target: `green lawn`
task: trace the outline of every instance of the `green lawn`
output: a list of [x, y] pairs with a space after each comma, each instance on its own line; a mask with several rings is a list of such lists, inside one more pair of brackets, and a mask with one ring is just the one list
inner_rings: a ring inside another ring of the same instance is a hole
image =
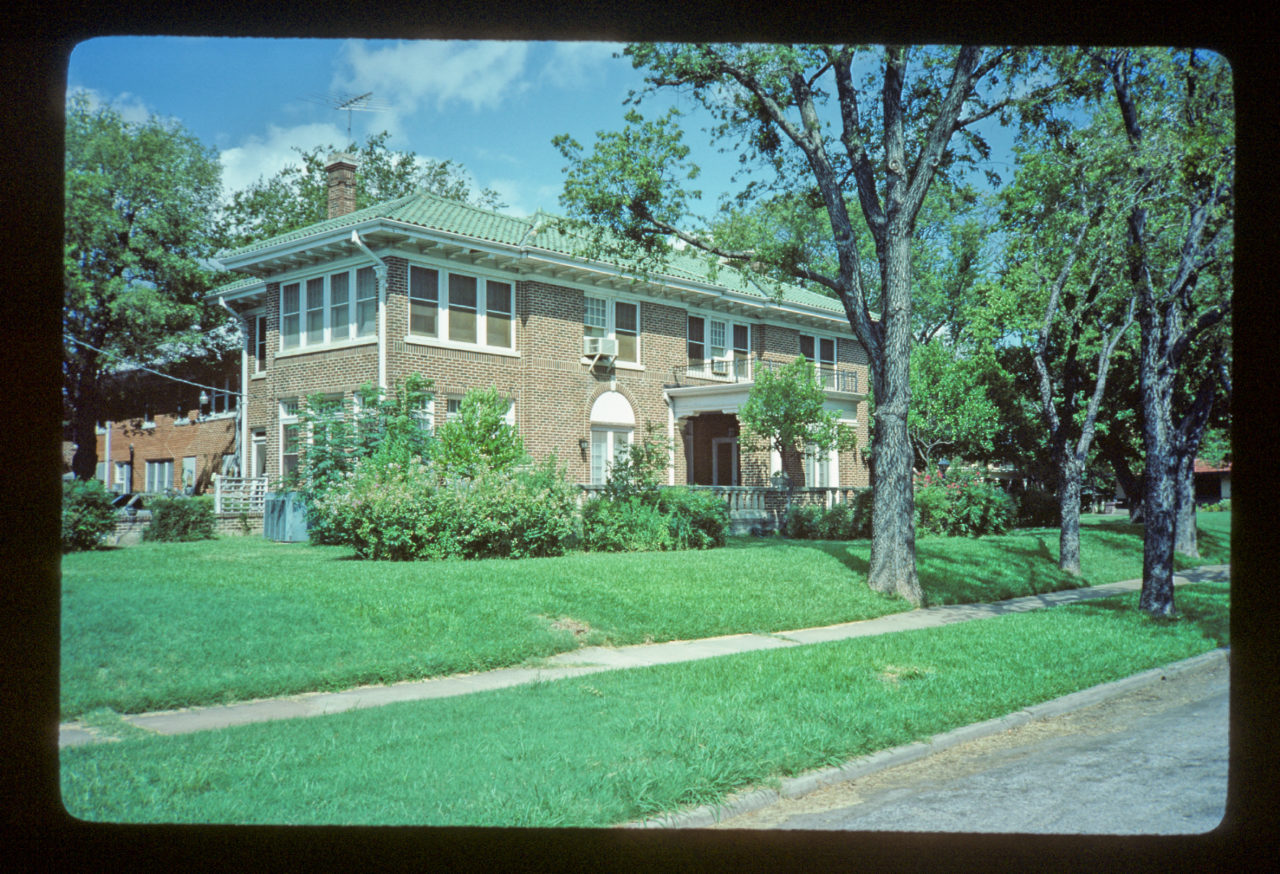
[[1151, 620], [1138, 611], [1132, 595], [930, 629], [585, 677], [451, 699], [407, 703], [332, 716], [247, 726], [186, 736], [134, 738], [61, 752], [63, 801], [74, 816], [95, 821], [132, 822], [605, 826], [687, 806], [719, 801], [732, 792], [1011, 712], [1048, 699], [1227, 645], [1228, 584], [1183, 586], [1177, 594], [1183, 617], [1173, 622]]
[[[356, 561], [345, 548], [274, 544], [252, 537], [200, 543], [154, 544], [63, 557], [62, 644], [62, 707], [66, 718], [101, 710], [137, 712], [482, 670], [524, 662], [590, 643], [621, 644], [800, 628], [868, 618], [909, 609], [904, 601], [872, 594], [865, 584], [869, 547], [865, 541], [835, 543], [740, 539], [717, 551], [620, 555], [578, 554], [560, 558], [399, 564]], [[1113, 518], [1088, 519], [1083, 534], [1084, 579], [1076, 581], [1056, 571], [1057, 531], [1043, 528], [984, 540], [921, 538], [917, 545], [919, 572], [928, 598], [935, 604], [991, 600], [1141, 576], [1141, 529]], [[1203, 561], [1227, 561], [1230, 514], [1201, 515]]]

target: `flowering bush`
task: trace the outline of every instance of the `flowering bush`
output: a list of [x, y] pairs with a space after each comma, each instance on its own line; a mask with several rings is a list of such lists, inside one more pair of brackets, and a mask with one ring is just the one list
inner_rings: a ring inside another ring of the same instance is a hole
[[930, 471], [917, 478], [915, 492], [916, 530], [920, 533], [953, 536], [967, 536], [974, 537], [1007, 532], [1011, 526], [1015, 510], [1012, 498], [1001, 489], [976, 477], [960, 474], [946, 479]]

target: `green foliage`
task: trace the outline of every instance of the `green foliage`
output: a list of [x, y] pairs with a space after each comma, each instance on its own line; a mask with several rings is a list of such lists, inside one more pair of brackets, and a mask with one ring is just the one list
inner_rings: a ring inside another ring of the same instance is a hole
[[616, 459], [609, 472], [609, 478], [604, 489], [604, 495], [613, 500], [640, 498], [652, 499], [658, 491], [665, 476], [671, 447], [670, 442], [660, 435], [656, 426], [650, 423], [642, 440], [628, 445], [626, 452]]
[[730, 521], [729, 511], [726, 501], [712, 492], [680, 486], [666, 487], [657, 493], [656, 508], [668, 518], [674, 544], [676, 549], [700, 549], [724, 546]]
[[474, 478], [442, 481], [429, 466], [416, 459], [404, 464], [369, 458], [358, 463], [356, 469], [318, 498], [312, 508], [313, 516], [335, 542], [353, 547], [361, 558], [399, 561], [429, 559], [546, 556], [563, 554], [576, 540], [576, 490], [553, 458], [533, 467], [503, 470], [482, 467]]
[[813, 363], [800, 356], [776, 371], [758, 366], [748, 399], [740, 408], [737, 415], [741, 428], [741, 442], [749, 448], [770, 448], [782, 453], [793, 451], [802, 452], [811, 446], [823, 451], [835, 448], [846, 451], [855, 448], [856, 440], [852, 428], [840, 423], [838, 414], [824, 409], [825, 395], [816, 379]]
[[583, 546], [590, 551], [609, 552], [661, 551], [673, 549], [669, 518], [653, 504], [635, 500], [614, 500], [600, 495], [588, 501], [583, 510]]
[[987, 460], [995, 455], [995, 438], [1002, 426], [998, 408], [988, 392], [988, 384], [1000, 377], [990, 372], [998, 367], [992, 354], [960, 355], [955, 347], [936, 340], [925, 344], [916, 344], [912, 348], [910, 378], [912, 402], [908, 414], [908, 430], [917, 458], [917, 464], [922, 468], [937, 460], [936, 455], [943, 454], [970, 460]]
[[215, 518], [212, 498], [205, 496], [194, 497], [152, 498], [147, 505], [151, 512], [151, 522], [142, 535], [144, 540], [164, 542], [180, 542], [213, 539]]
[[1209, 428], [1203, 435], [1197, 456], [1213, 467], [1217, 467], [1230, 461], [1232, 452], [1231, 447], [1231, 440], [1229, 430], [1225, 428]]
[[113, 530], [118, 513], [111, 503], [113, 497], [98, 480], [76, 480], [63, 483], [61, 522], [61, 546], [63, 552], [69, 552], [95, 549], [102, 545], [103, 538]]
[[1198, 509], [1204, 512], [1211, 512], [1216, 513], [1220, 512], [1231, 513], [1231, 502], [1229, 498], [1216, 503], [1203, 506]]
[[526, 460], [523, 442], [516, 429], [505, 421], [512, 402], [495, 388], [469, 390], [460, 401], [458, 416], [438, 425], [435, 430], [436, 437], [431, 455], [440, 476], [444, 478], [474, 478], [487, 470], [503, 472]]
[[807, 504], [791, 508], [783, 528], [785, 536], [794, 539], [825, 540], [837, 540], [842, 541], [871, 538], [872, 490], [862, 489], [855, 493], [852, 500], [833, 504], [829, 509], [817, 504]]
[[[402, 467], [429, 454], [430, 438], [418, 414], [431, 399], [433, 382], [415, 373], [395, 385], [389, 395], [367, 383], [358, 390], [359, 403], [351, 406], [317, 395], [310, 398], [298, 415], [302, 433], [311, 437], [301, 441], [299, 465], [293, 486], [301, 492], [309, 508], [314, 508], [321, 497], [351, 474], [360, 460], [371, 459], [380, 466], [396, 463]], [[329, 529], [329, 516], [312, 511], [309, 518], [309, 536], [316, 543], [339, 543], [338, 534]]]
[[916, 528], [920, 533], [950, 536], [979, 537], [984, 535], [1005, 533], [1012, 526], [1015, 510], [1014, 501], [1007, 493], [994, 484], [984, 482], [978, 477], [957, 474], [945, 479], [931, 472], [923, 475], [916, 484], [915, 496]]
[[[224, 245], [233, 248], [300, 228], [327, 219], [327, 174], [324, 168], [338, 148], [328, 144], [306, 150], [296, 147], [301, 163], [290, 164], [268, 179], [260, 179], [246, 189], [233, 193], [224, 214], [224, 225], [221, 232]], [[453, 161], [423, 158], [410, 151], [388, 149], [389, 133], [385, 131], [368, 137], [364, 144], [349, 144], [345, 151], [356, 159], [359, 182], [356, 192], [357, 209], [419, 192], [427, 192], [452, 199], [494, 209], [503, 208], [496, 193], [488, 189], [473, 193], [465, 167]]]
[[227, 321], [227, 313], [203, 295], [213, 282], [206, 265], [214, 249], [211, 227], [218, 204], [220, 167], [216, 153], [172, 120], [152, 116], [142, 122], [129, 122], [111, 105], [95, 105], [83, 91], [68, 98], [66, 109], [64, 228], [64, 396], [78, 449], [72, 465], [78, 479], [92, 479], [96, 466], [94, 427], [99, 415], [102, 374], [123, 362], [133, 361], [161, 367], [185, 355], [216, 351], [217, 342], [207, 332]]

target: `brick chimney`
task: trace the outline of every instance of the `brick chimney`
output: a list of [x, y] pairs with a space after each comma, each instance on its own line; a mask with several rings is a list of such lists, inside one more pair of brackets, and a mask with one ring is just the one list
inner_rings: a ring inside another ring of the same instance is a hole
[[354, 156], [344, 153], [338, 153], [331, 156], [325, 168], [327, 175], [327, 202], [328, 218], [334, 218], [356, 211], [356, 188], [355, 175], [357, 160]]

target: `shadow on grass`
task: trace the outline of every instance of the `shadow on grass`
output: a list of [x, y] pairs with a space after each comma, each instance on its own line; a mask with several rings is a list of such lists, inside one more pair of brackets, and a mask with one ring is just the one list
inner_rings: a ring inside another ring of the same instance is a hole
[[[1190, 624], [1196, 626], [1205, 637], [1214, 641], [1217, 646], [1229, 646], [1229, 585], [1225, 583], [1203, 583], [1180, 587], [1176, 590], [1174, 598], [1177, 615], [1173, 618], [1141, 617], [1158, 626], [1173, 626]], [[1070, 605], [1070, 610], [1099, 615], [1122, 616], [1142, 616], [1138, 606], [1138, 594], [1133, 594], [1118, 598], [1109, 598]]]

